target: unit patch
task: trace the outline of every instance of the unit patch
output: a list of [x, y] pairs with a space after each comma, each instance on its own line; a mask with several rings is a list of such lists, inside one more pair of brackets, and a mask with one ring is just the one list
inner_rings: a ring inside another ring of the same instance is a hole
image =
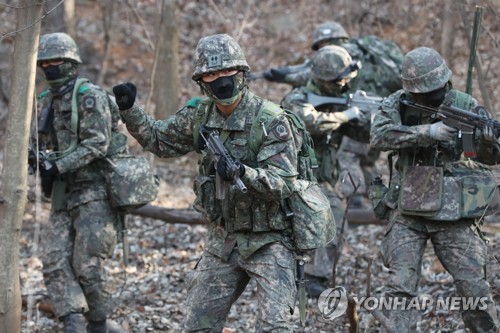
[[82, 104], [84, 109], [86, 110], [90, 110], [95, 109], [96, 105], [96, 100], [94, 96], [84, 96], [82, 100]]
[[277, 139], [284, 141], [289, 139], [291, 134], [288, 128], [283, 122], [279, 122], [272, 130], [272, 132]]

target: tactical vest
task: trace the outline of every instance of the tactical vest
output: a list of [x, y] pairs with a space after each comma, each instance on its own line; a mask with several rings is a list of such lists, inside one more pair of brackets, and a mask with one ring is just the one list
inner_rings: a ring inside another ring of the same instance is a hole
[[[461, 158], [462, 150], [461, 141], [457, 138], [454, 144], [450, 144], [438, 142], [430, 147], [422, 147], [402, 149], [399, 151], [398, 168], [401, 172], [400, 184], [392, 184], [391, 189], [398, 188], [398, 208], [401, 214], [422, 216], [432, 220], [454, 221], [464, 218], [481, 218], [493, 198], [496, 187], [496, 182], [490, 169], [478, 162]], [[429, 119], [422, 120], [421, 113], [410, 108], [401, 109], [402, 123], [409, 126], [430, 123]], [[448, 94], [453, 94], [453, 106], [466, 110], [470, 110], [472, 103], [472, 96], [455, 90], [451, 90]], [[394, 192], [390, 195], [394, 198]]]
[[[266, 202], [242, 193], [230, 185], [229, 197], [221, 202], [215, 199], [215, 170], [208, 154], [204, 149], [204, 143], [199, 132], [200, 124], [206, 124], [214, 107], [213, 103], [208, 99], [192, 99], [185, 105], [196, 108], [193, 127], [193, 141], [199, 156], [199, 175], [195, 181], [194, 188], [197, 197], [193, 206], [212, 222], [219, 223], [224, 222], [224, 227], [228, 232], [243, 231], [253, 231], [260, 232], [265, 231], [290, 229], [291, 223], [282, 208], [283, 203], [277, 202]], [[273, 103], [263, 100], [259, 107], [257, 107], [253, 116], [245, 122], [245, 129], [242, 133], [221, 131], [220, 138], [223, 143], [230, 139], [233, 147], [226, 147], [232, 156], [236, 159], [241, 159], [248, 166], [254, 168], [258, 167], [257, 157], [269, 127], [274, 119], [285, 112], [290, 123], [296, 146], [300, 148], [298, 163], [299, 178], [314, 180], [312, 169], [318, 166], [310, 136], [304, 136], [299, 132], [305, 130], [304, 125], [295, 114], [289, 113]], [[248, 92], [250, 100], [255, 97], [252, 93]]]

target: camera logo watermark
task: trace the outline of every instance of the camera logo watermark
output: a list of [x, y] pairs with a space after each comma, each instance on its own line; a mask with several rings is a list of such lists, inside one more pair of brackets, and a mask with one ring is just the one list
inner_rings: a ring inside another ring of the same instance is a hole
[[332, 288], [327, 289], [322, 292], [318, 299], [318, 306], [321, 313], [324, 319], [332, 320], [339, 317], [345, 313], [347, 308], [347, 298], [346, 291], [343, 287], [339, 286], [338, 287]]
[[[427, 296], [409, 298], [399, 297], [376, 297], [372, 296], [368, 297], [361, 297], [353, 296], [352, 298], [358, 310], [363, 308], [369, 311], [376, 309], [381, 310], [404, 310], [408, 311], [413, 310], [419, 311], [434, 307], [437, 310], [453, 311], [464, 310], [487, 310], [489, 297], [460, 297], [456, 296], [448, 297], [439, 297], [435, 298]], [[318, 307], [324, 319], [331, 320], [339, 317], [345, 313], [347, 309], [347, 297], [346, 290], [342, 287], [338, 286], [324, 290], [318, 299]]]

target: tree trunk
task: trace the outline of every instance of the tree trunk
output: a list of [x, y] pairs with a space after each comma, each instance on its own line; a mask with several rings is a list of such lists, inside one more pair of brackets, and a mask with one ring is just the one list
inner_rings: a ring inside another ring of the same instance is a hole
[[0, 332], [16, 333], [21, 331], [21, 301], [19, 269], [19, 244], [22, 221], [27, 199], [27, 151], [30, 121], [33, 107], [37, 48], [40, 31], [40, 24], [38, 20], [42, 14], [40, 2], [36, 0], [20, 0], [17, 12], [17, 33], [15, 37], [15, 48], [12, 61], [13, 65], [10, 99], [5, 140], [2, 180], [3, 187], [0, 191], [0, 214], [1, 218], [0, 231], [0, 291]]
[[163, 0], [161, 3], [161, 11], [159, 27], [157, 37], [155, 63], [153, 69], [153, 95], [152, 99], [155, 106], [155, 117], [158, 119], [164, 119], [176, 112], [179, 106], [179, 91], [180, 83], [178, 71], [179, 55], [178, 27], [175, 13], [176, 9], [176, 0]]
[[456, 32], [456, 15], [447, 15], [447, 13], [455, 13], [458, 11], [454, 6], [454, 0], [445, 0], [442, 15], [442, 26], [441, 35], [440, 52], [450, 68], [453, 68], [453, 47], [454, 39]]

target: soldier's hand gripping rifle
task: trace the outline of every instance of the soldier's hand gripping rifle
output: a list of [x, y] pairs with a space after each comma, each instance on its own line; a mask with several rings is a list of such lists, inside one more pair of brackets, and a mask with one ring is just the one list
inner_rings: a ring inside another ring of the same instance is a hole
[[322, 105], [335, 105], [343, 107], [346, 109], [354, 106], [359, 108], [363, 112], [364, 118], [366, 117], [368, 119], [363, 119], [364, 122], [369, 121], [371, 113], [375, 112], [378, 108], [383, 100], [383, 97], [375, 96], [368, 96], [365, 91], [361, 90], [357, 90], [355, 93], [351, 94], [347, 97], [331, 97], [318, 95], [310, 92], [307, 93], [308, 103], [312, 104], [315, 108]]
[[498, 138], [500, 134], [500, 122], [482, 115], [479, 113], [479, 109], [484, 109], [484, 106], [476, 106], [478, 113], [475, 113], [452, 106], [442, 105], [437, 109], [432, 108], [409, 101], [403, 99], [399, 102], [405, 106], [410, 107], [423, 112], [429, 113], [436, 118], [442, 120], [444, 124], [459, 130], [458, 135], [462, 142], [462, 145], [465, 157], [476, 157], [477, 155], [474, 142], [474, 131], [476, 128], [482, 130], [487, 126], [491, 127], [496, 138]]
[[[213, 163], [216, 168], [220, 159], [223, 158], [226, 164], [225, 169], [232, 181], [243, 193], [247, 193], [247, 188], [241, 180], [240, 177], [240, 164], [235, 162], [232, 157], [225, 148], [216, 130], [211, 132], [203, 125], [201, 125], [199, 131], [200, 134], [206, 143], [207, 148]], [[221, 200], [225, 198], [226, 190], [225, 182], [220, 176], [219, 172], [216, 172], [216, 180], [215, 184], [216, 190], [216, 198]]]
[[45, 151], [38, 151], [38, 156], [35, 151], [32, 147], [28, 147], [28, 164], [31, 169], [33, 173], [37, 171], [38, 167], [45, 172], [40, 172], [41, 178], [41, 185], [42, 191], [45, 197], [50, 197], [52, 190], [52, 186], [55, 179], [55, 175], [48, 176], [44, 176], [44, 174], [51, 174], [52, 168], [55, 168], [54, 164], [47, 159], [47, 155]]

